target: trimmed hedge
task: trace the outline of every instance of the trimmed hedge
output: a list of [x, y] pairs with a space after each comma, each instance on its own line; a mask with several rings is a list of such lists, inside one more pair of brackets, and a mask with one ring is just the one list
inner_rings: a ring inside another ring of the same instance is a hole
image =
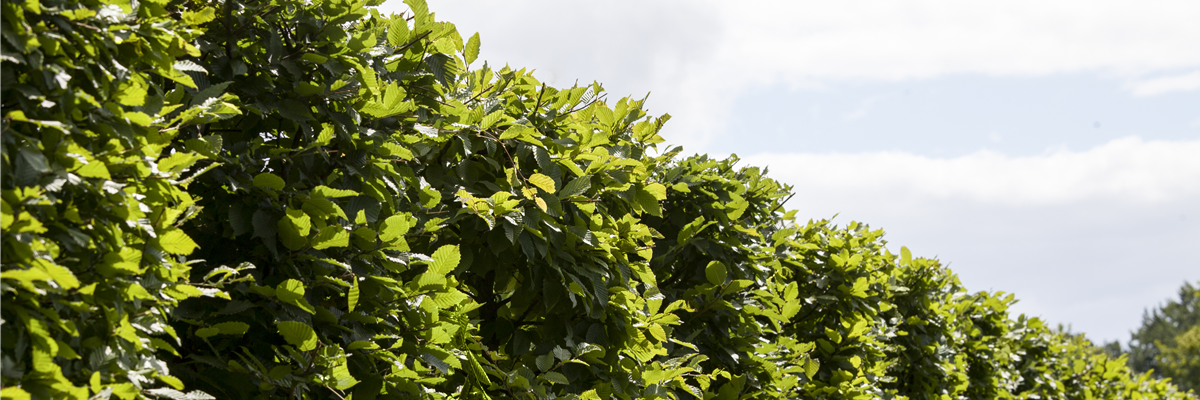
[[703, 156], [680, 157], [678, 147], [660, 151], [658, 131], [670, 116], [647, 116], [642, 98], [607, 102], [600, 84], [555, 89], [525, 71], [477, 65], [479, 36], [464, 40], [452, 24], [437, 21], [422, 0], [409, 0], [410, 13], [381, 17], [366, 0], [244, 2], [3, 0], [3, 245], [0, 397], [7, 398], [632, 398], [959, 398], [1189, 398], [1169, 383], [1130, 373], [1123, 359], [1111, 359], [1084, 338], [1052, 330], [1040, 320], [1007, 314], [1012, 296], [968, 292], [938, 261], [887, 252], [881, 232], [855, 222], [839, 229], [828, 221], [800, 221], [782, 206], [792, 189], [765, 176], [765, 171]]

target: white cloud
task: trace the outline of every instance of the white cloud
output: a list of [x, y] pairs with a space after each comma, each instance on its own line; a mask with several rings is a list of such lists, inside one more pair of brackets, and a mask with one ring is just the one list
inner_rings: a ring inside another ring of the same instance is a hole
[[748, 165], [769, 166], [774, 177], [808, 191], [854, 193], [866, 196], [879, 195], [904, 199], [958, 199], [983, 204], [1014, 206], [1058, 205], [1093, 199], [1108, 199], [1147, 205], [1173, 201], [1200, 194], [1200, 140], [1179, 142], [1145, 141], [1138, 138], [1122, 138], [1086, 151], [1076, 152], [1061, 150], [1031, 157], [1010, 157], [990, 151], [982, 151], [955, 158], [941, 159], [900, 152], [886, 152], [855, 154], [808, 154], [766, 153], [744, 157]]
[[1062, 323], [1097, 340], [1128, 340], [1128, 331], [1138, 326], [1142, 310], [1169, 298], [1184, 280], [1200, 280], [1200, 262], [1192, 255], [1200, 233], [1200, 140], [1168, 142], [1123, 138], [1081, 152], [1055, 151], [1032, 157], [1009, 157], [985, 151], [954, 158], [933, 158], [897, 152], [853, 154], [763, 154], [744, 157], [741, 165], [769, 166], [769, 176], [792, 185], [796, 194], [787, 205], [803, 218], [832, 218], [841, 225], [857, 220], [885, 230], [891, 251], [907, 245], [916, 255], [939, 258], [958, 274], [969, 291], [987, 290], [1014, 293], [1020, 301], [1011, 311], [1039, 316], [1052, 324]]
[[[1085, 72], [1107, 74], [1129, 78], [1155, 72], [1200, 67], [1200, 52], [1194, 51], [1200, 32], [1195, 16], [1200, 14], [1200, 2], [1185, 0], [1096, 0], [973, 2], [938, 0], [755, 1], [751, 2], [618, 0], [599, 2], [543, 0], [490, 1], [482, 0], [433, 0], [430, 7], [441, 19], [454, 22], [462, 32], [481, 32], [482, 42], [481, 60], [538, 69], [538, 76], [560, 86], [599, 80], [616, 96], [653, 94], [649, 105], [653, 114], [668, 111], [676, 117], [663, 132], [668, 140], [701, 150], [729, 119], [732, 103], [748, 86], [785, 84], [816, 89], [835, 82], [918, 79], [955, 74], [1022, 76]], [[382, 9], [396, 11], [406, 8], [399, 0], [389, 0]]]
[[1156, 78], [1136, 81], [1129, 85], [1131, 92], [1136, 96], [1142, 97], [1158, 95], [1171, 92], [1200, 90], [1200, 70], [1187, 74]]

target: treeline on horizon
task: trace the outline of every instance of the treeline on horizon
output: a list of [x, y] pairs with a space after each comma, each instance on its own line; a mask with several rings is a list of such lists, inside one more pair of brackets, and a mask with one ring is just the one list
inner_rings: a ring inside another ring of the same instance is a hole
[[[375, 10], [382, 0], [258, 1], [142, 0], [3, 0], [0, 82], [2, 106], [0, 297], [0, 399], [170, 398], [513, 399], [793, 399], [1196, 399], [1160, 374], [1130, 369], [1126, 360], [1151, 360], [1165, 372], [1164, 351], [1116, 356], [1079, 335], [1054, 330], [1040, 319], [1009, 315], [1013, 295], [968, 291], [940, 261], [887, 251], [882, 231], [858, 222], [839, 227], [827, 220], [804, 220], [782, 206], [794, 189], [769, 178], [763, 169], [705, 155], [683, 156], [657, 134], [670, 117], [647, 115], [643, 99], [608, 100], [600, 84], [553, 89], [528, 71], [479, 63], [479, 35], [463, 38], [452, 23], [438, 21], [422, 0], [408, 0], [411, 11], [386, 17]], [[1164, 328], [1184, 362], [1196, 334]]]

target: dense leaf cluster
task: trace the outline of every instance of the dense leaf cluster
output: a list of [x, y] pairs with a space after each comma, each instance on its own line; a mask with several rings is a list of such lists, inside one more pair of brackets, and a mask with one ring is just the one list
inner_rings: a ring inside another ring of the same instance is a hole
[[1130, 373], [1123, 359], [1109, 357], [1082, 338], [1053, 331], [1036, 319], [1009, 316], [1010, 295], [967, 292], [939, 262], [886, 251], [881, 232], [856, 223], [840, 229], [827, 221], [800, 222], [782, 206], [791, 189], [765, 176], [766, 171], [704, 156], [679, 157], [679, 147], [660, 152], [658, 131], [669, 117], [649, 117], [641, 100], [606, 101], [600, 84], [558, 89], [542, 84], [526, 70], [475, 68], [479, 35], [464, 40], [452, 24], [438, 21], [421, 0], [409, 0], [405, 15], [380, 16], [371, 1], [27, 1], [3, 1], [3, 147], [2, 397], [7, 398], [662, 398], [959, 398], [1187, 398], [1169, 383]]

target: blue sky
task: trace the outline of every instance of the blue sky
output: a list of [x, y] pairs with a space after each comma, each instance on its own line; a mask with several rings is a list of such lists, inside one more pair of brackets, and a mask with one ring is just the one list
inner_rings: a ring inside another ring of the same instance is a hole
[[[482, 39], [481, 59], [494, 65], [535, 68], [539, 78], [557, 86], [600, 81], [613, 97], [650, 95], [650, 113], [672, 115], [663, 137], [691, 152], [740, 155], [746, 164], [769, 166], [774, 177], [794, 186], [797, 196], [787, 205], [807, 217], [862, 221], [886, 230], [890, 248], [909, 247], [917, 255], [936, 257], [950, 265], [969, 289], [1012, 292], [1020, 299], [1014, 310], [1066, 325], [1096, 340], [1124, 340], [1140, 323], [1142, 311], [1168, 299], [1185, 280], [1200, 281], [1200, 99], [1199, 3], [1192, 1], [1017, 0], [989, 3], [933, 0], [755, 1], [742, 2], [676, 1], [429, 0], [439, 19], [454, 22], [465, 36], [478, 31]], [[397, 0], [388, 0], [382, 10], [400, 12], [406, 8]]]

